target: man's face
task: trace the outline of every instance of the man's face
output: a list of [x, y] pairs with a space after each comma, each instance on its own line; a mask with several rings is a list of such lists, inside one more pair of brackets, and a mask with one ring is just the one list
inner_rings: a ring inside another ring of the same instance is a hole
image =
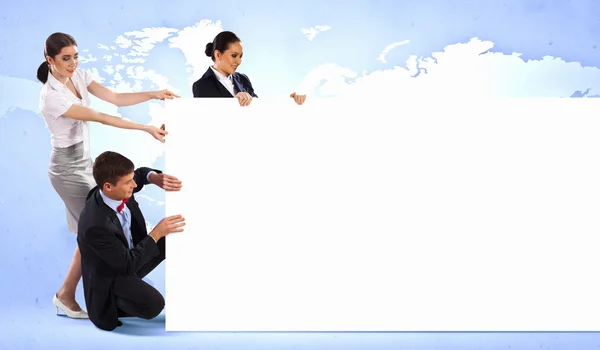
[[131, 197], [133, 193], [133, 191], [137, 186], [134, 180], [134, 172], [132, 172], [120, 178], [115, 185], [105, 183], [104, 188], [105, 188], [104, 192], [110, 195], [110, 197], [116, 200], [122, 200]]

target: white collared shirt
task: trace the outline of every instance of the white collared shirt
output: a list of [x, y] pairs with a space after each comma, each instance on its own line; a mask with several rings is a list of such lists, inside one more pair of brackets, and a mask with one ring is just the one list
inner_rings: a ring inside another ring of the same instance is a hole
[[[114, 200], [108, 197], [100, 190], [101, 196], [105, 204], [111, 208], [116, 213], [127, 240], [128, 240], [129, 244], [129, 249], [132, 249], [134, 246], [131, 229], [131, 213], [126, 204], [120, 214], [118, 211], [118, 207], [123, 201]], [[155, 173], [155, 171], [149, 171], [146, 177], [147, 182], [151, 174]]]
[[126, 238], [128, 242], [128, 248], [131, 249], [133, 248], [133, 243], [131, 231], [131, 213], [128, 207], [125, 205], [122, 211], [119, 213], [117, 209], [119, 205], [123, 202], [121, 201], [114, 200], [108, 197], [101, 190], [100, 192], [101, 196], [106, 205], [113, 209], [117, 215]]
[[230, 75], [227, 77], [222, 74], [215, 69], [211, 66], [210, 68], [212, 69], [219, 81], [232, 95], [233, 96], [235, 96], [235, 89], [234, 87], [232, 75]]
[[60, 82], [49, 72], [48, 79], [42, 88], [40, 94], [40, 101], [39, 105], [42, 116], [51, 135], [51, 143], [53, 147], [61, 148], [68, 147], [79, 142], [84, 141], [84, 150], [89, 152], [89, 127], [88, 122], [61, 116], [74, 104], [78, 104], [87, 107], [91, 104], [90, 103], [87, 87], [93, 82], [93, 77], [88, 73], [78, 68], [71, 79], [82, 98], [80, 99], [67, 88], [64, 84]]

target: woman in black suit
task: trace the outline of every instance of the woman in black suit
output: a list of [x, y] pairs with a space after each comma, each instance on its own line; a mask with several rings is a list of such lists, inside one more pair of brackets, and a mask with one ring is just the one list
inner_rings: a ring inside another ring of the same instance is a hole
[[[241, 106], [246, 106], [250, 104], [253, 98], [258, 98], [247, 75], [236, 72], [242, 61], [243, 52], [242, 48], [241, 41], [233, 32], [227, 31], [223, 31], [216, 36], [213, 41], [206, 45], [205, 54], [212, 59], [214, 63], [205, 73], [202, 77], [193, 84], [193, 96], [199, 98], [234, 97], [238, 99]], [[296, 103], [300, 105], [304, 103], [307, 95], [300, 95], [293, 93], [289, 96], [294, 99]]]

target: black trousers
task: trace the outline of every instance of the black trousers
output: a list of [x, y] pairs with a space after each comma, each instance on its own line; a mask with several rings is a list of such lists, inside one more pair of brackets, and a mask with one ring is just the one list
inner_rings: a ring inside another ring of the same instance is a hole
[[119, 276], [115, 281], [114, 292], [118, 309], [118, 317], [137, 317], [145, 319], [152, 319], [159, 315], [165, 307], [165, 301], [160, 292], [137, 276]]
[[159, 291], [144, 281], [142, 279], [165, 259], [165, 241], [163, 237], [158, 243], [160, 255], [143, 266], [135, 275], [129, 276], [119, 276], [115, 279], [114, 292], [118, 309], [118, 317], [137, 317], [145, 319], [150, 319], [154, 318], [160, 314], [164, 308], [165, 304], [165, 300]]

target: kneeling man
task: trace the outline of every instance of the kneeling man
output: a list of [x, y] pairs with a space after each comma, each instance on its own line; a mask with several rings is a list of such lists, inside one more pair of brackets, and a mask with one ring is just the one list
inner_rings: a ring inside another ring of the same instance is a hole
[[81, 255], [82, 273], [85, 301], [89, 317], [95, 326], [104, 330], [111, 331], [122, 324], [118, 317], [138, 317], [150, 320], [160, 314], [164, 307], [165, 302], [161, 293], [141, 279], [149, 273], [165, 259], [165, 236], [171, 233], [183, 231], [184, 219], [179, 215], [163, 218], [148, 235], [145, 220], [133, 194], [141, 190], [144, 185], [153, 183], [166, 190], [179, 190], [182, 184], [179, 180], [158, 170], [142, 167], [134, 170], [134, 165], [129, 159], [115, 152], [104, 152], [96, 158], [93, 167], [93, 175], [97, 185], [88, 195], [86, 204], [79, 220], [77, 240]]

